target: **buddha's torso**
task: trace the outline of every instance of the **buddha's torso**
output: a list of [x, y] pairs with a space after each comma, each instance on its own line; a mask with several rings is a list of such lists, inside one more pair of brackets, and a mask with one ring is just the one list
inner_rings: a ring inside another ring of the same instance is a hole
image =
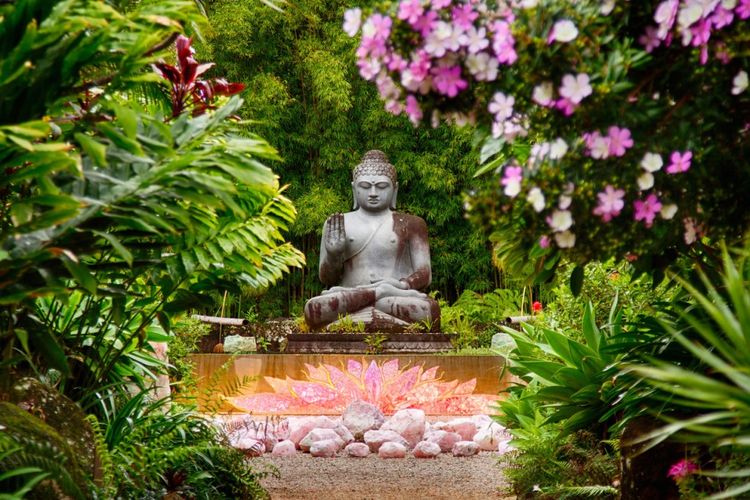
[[400, 279], [410, 275], [413, 271], [410, 259], [399, 236], [394, 230], [394, 214], [390, 211], [378, 217], [366, 217], [354, 212], [344, 213], [344, 222], [347, 242], [343, 275], [340, 285], [346, 287], [355, 287], [361, 285], [366, 285], [378, 280], [386, 278]]

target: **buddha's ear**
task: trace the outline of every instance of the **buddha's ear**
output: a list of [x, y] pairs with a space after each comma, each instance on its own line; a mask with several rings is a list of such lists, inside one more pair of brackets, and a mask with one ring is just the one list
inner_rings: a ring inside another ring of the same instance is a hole
[[395, 183], [394, 188], [393, 194], [390, 205], [391, 210], [395, 210], [396, 209], [396, 205], [398, 192], [398, 183]]
[[353, 201], [353, 210], [357, 210], [359, 207], [357, 197], [356, 190], [354, 182], [352, 182], [351, 185], [352, 189]]

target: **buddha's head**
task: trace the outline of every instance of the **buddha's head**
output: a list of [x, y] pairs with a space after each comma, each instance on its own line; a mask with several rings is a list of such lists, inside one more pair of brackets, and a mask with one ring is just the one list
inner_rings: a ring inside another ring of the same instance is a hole
[[371, 212], [378, 212], [389, 209], [395, 209], [398, 187], [396, 170], [389, 162], [387, 157], [383, 152], [376, 150], [371, 150], [364, 155], [361, 163], [354, 168], [352, 186], [355, 210], [359, 208]]

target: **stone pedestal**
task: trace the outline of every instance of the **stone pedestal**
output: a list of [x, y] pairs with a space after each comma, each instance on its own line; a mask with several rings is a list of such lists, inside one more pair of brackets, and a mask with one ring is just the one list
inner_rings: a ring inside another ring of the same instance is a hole
[[337, 353], [360, 354], [398, 354], [447, 352], [453, 350], [449, 334], [437, 333], [419, 334], [385, 333], [364, 334], [360, 333], [308, 333], [288, 335], [286, 353], [305, 353], [320, 354]]

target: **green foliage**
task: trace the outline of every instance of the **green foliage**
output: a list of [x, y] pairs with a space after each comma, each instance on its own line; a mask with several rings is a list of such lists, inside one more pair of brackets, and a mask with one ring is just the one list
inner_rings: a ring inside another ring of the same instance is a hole
[[[532, 437], [528, 435], [515, 439], [511, 442], [518, 447], [518, 451], [504, 454], [500, 462], [505, 465], [504, 474], [510, 481], [512, 492], [520, 499], [535, 498], [548, 499], [617, 498], [618, 490], [611, 485], [613, 477], [617, 476], [619, 458], [617, 454], [599, 442], [593, 434], [583, 431], [568, 435], [562, 436], [542, 424], [537, 433]], [[520, 430], [513, 433], [523, 436], [525, 431]]]
[[368, 347], [368, 352], [372, 354], [377, 354], [381, 353], [383, 348], [383, 344], [388, 340], [388, 336], [386, 334], [378, 333], [371, 333], [366, 336], [363, 341]]
[[70, 498], [79, 499], [87, 498], [85, 492], [90, 485], [90, 478], [86, 477], [81, 468], [75, 453], [59, 433], [40, 419], [23, 410], [16, 405], [6, 402], [0, 402], [0, 472], [0, 486], [4, 492], [14, 491], [20, 498], [24, 498], [24, 491], [31, 492], [34, 498], [48, 498], [58, 492]]
[[180, 390], [189, 390], [195, 387], [196, 382], [194, 371], [194, 364], [190, 361], [189, 356], [198, 351], [198, 347], [202, 338], [210, 333], [211, 327], [207, 324], [197, 320], [187, 317], [183, 317], [174, 326], [173, 330], [168, 342], [168, 354], [170, 366], [169, 373], [171, 382], [181, 382]]
[[[750, 444], [750, 311], [748, 251], [744, 250], [735, 263], [725, 250], [723, 258], [723, 271], [719, 282], [711, 281], [703, 271], [698, 273], [702, 281], [700, 288], [681, 278], [676, 278], [695, 302], [695, 306], [677, 311], [683, 322], [680, 329], [662, 320], [661, 325], [698, 363], [698, 367], [688, 367], [653, 358], [648, 359], [648, 364], [632, 365], [630, 369], [656, 390], [655, 398], [669, 402], [661, 415], [668, 423], [663, 427], [639, 437], [636, 442], [644, 442], [650, 447], [668, 439], [711, 444], [746, 453]], [[727, 498], [750, 491], [750, 480], [741, 484], [715, 498]], [[738, 478], [750, 478], [750, 471], [745, 469], [734, 471], [718, 471], [712, 474], [731, 474]]]
[[650, 306], [658, 301], [670, 302], [678, 290], [669, 282], [658, 284], [655, 288], [651, 281], [645, 277], [634, 277], [633, 268], [626, 262], [609, 261], [604, 263], [592, 262], [585, 266], [582, 290], [579, 296], [575, 297], [568, 286], [574, 265], [562, 266], [556, 277], [554, 286], [549, 292], [551, 296], [537, 322], [551, 329], [563, 331], [579, 340], [580, 327], [584, 309], [588, 302], [592, 303], [595, 317], [606, 318], [616, 296], [621, 309], [624, 322], [634, 321], [638, 315], [647, 311]]
[[443, 301], [440, 302], [441, 312], [441, 331], [454, 334], [453, 344], [459, 349], [470, 347], [486, 347], [490, 345], [492, 335], [496, 333], [498, 325], [505, 322], [507, 317], [520, 314], [522, 310], [522, 295], [519, 291], [512, 289], [498, 289], [481, 295], [471, 290], [464, 291], [455, 303], [449, 305]]
[[165, 401], [147, 402], [146, 393], [141, 392], [107, 415], [104, 424], [105, 430], [102, 438], [107, 448], [105, 464], [113, 469], [106, 472], [114, 479], [114, 483], [105, 485], [114, 498], [161, 498], [165, 495], [176, 494], [193, 498], [264, 498], [268, 496], [257, 481], [265, 474], [254, 471], [241, 452], [228, 446], [219, 432], [211, 423], [191, 411], [177, 408], [165, 409]]
[[612, 348], [621, 332], [621, 315], [615, 302], [610, 312], [609, 323], [601, 329], [597, 327], [592, 304], [588, 304], [584, 313], [582, 332], [585, 342], [579, 342], [551, 329], [524, 324], [521, 332], [504, 326], [504, 331], [515, 339], [516, 347], [510, 354], [511, 372], [528, 382], [533, 380], [539, 383], [539, 389], [533, 397], [554, 410], [548, 418], [548, 422], [561, 422], [563, 431], [569, 432], [584, 428], [604, 436], [611, 423], [611, 408], [619, 393], [613, 382], [620, 368], [618, 364], [624, 354]]

